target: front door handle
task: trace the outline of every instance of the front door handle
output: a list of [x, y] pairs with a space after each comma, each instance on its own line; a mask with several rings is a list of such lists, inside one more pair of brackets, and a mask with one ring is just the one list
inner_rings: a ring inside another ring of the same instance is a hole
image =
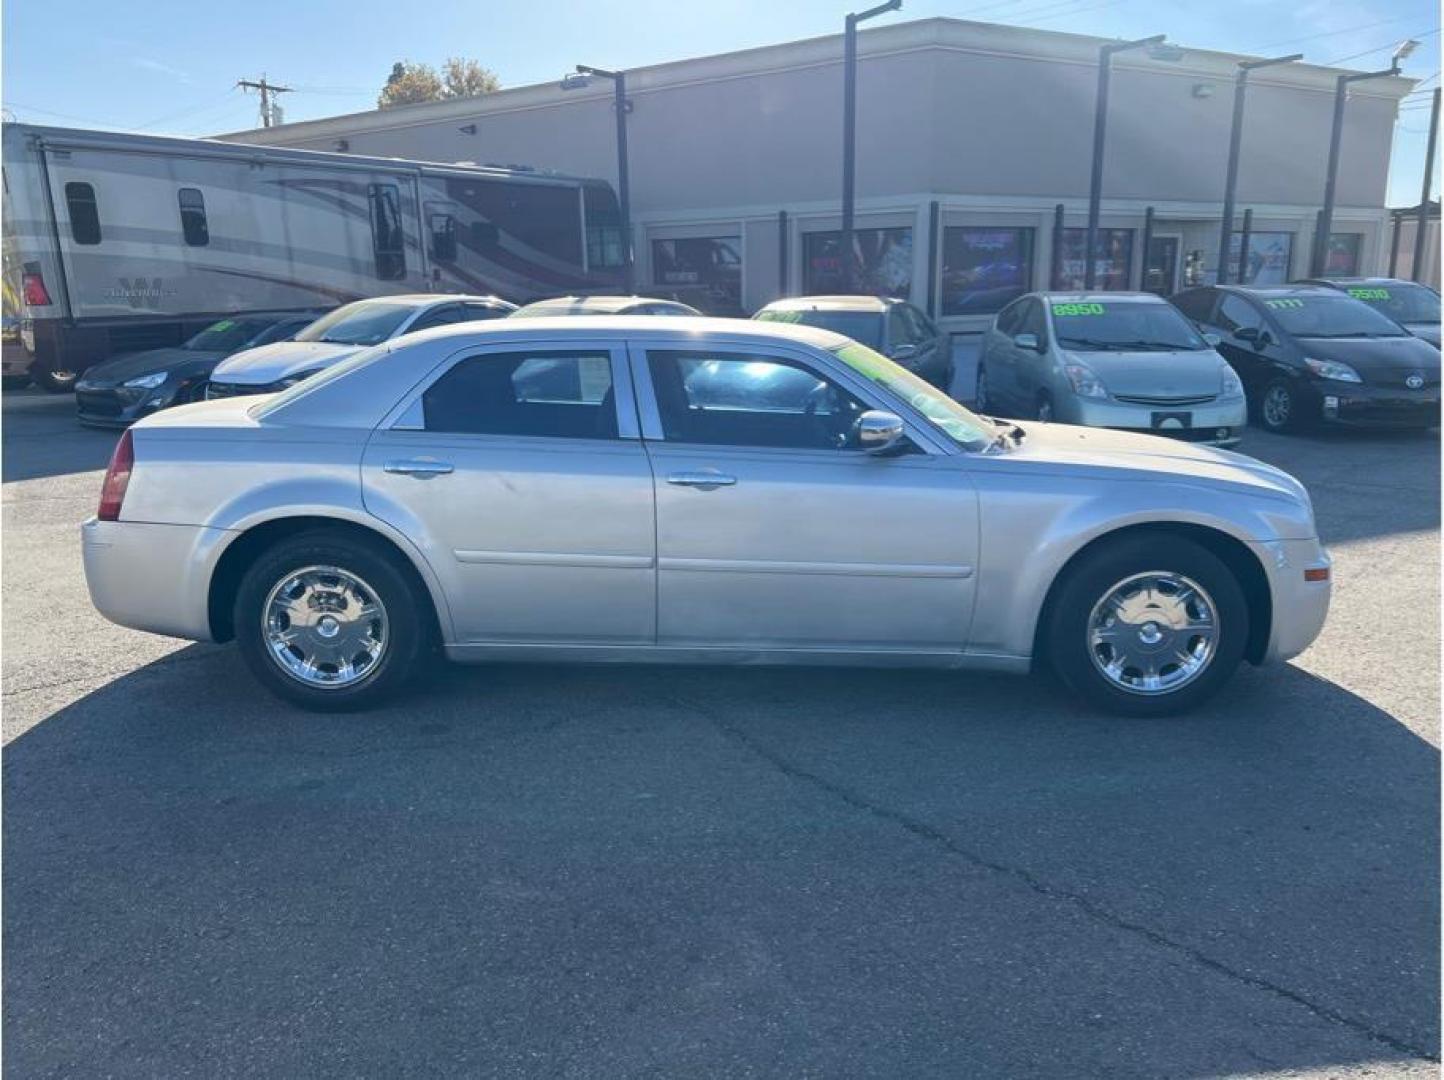
[[455, 470], [451, 463], [428, 459], [387, 460], [383, 467], [386, 473], [412, 476], [422, 478], [450, 474]]
[[697, 471], [695, 472], [679, 472], [668, 475], [666, 479], [669, 484], [678, 486], [693, 487], [703, 490], [711, 490], [719, 487], [736, 485], [737, 481], [736, 477], [718, 472], [712, 471]]

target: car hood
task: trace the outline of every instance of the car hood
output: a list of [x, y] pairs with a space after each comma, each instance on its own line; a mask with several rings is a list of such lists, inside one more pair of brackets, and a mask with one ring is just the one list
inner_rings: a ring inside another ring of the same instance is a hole
[[330, 366], [362, 350], [366, 346], [338, 344], [323, 342], [282, 341], [238, 352], [223, 360], [212, 373], [213, 381], [249, 385], [267, 385], [303, 372], [309, 372]]
[[1311, 505], [1306, 489], [1296, 478], [1276, 467], [1232, 451], [1134, 432], [1039, 422], [1023, 422], [1026, 438], [1007, 456], [1021, 460], [1054, 462], [1072, 467], [1097, 468], [1099, 475], [1124, 479], [1169, 479], [1208, 484], [1241, 492]]
[[221, 352], [189, 350], [178, 347], [170, 347], [123, 355], [85, 369], [80, 380], [88, 386], [109, 387], [121, 384], [127, 380], [161, 371], [170, 372], [186, 369], [208, 369], [225, 355]]
[[1413, 372], [1420, 372], [1436, 380], [1440, 372], [1440, 353], [1437, 347], [1418, 337], [1410, 335], [1390, 338], [1299, 338], [1298, 342], [1305, 356], [1343, 362], [1354, 368], [1366, 383], [1395, 376], [1403, 376]]
[[1201, 350], [1105, 352], [1065, 351], [1066, 360], [1082, 364], [1093, 371], [1112, 395], [1137, 396], [1156, 398], [1188, 398], [1217, 396], [1221, 391], [1224, 360], [1213, 349]]
[[1441, 343], [1441, 325], [1436, 322], [1411, 322], [1403, 324], [1413, 335], [1432, 344], [1435, 348], [1439, 348]]

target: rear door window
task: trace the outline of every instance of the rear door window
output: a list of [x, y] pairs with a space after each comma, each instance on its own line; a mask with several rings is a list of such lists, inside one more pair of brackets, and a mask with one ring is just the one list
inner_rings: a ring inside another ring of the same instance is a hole
[[480, 435], [617, 439], [618, 429], [611, 374], [611, 357], [607, 351], [565, 351], [515, 352], [475, 356], [461, 360], [425, 391], [421, 400], [426, 431]]

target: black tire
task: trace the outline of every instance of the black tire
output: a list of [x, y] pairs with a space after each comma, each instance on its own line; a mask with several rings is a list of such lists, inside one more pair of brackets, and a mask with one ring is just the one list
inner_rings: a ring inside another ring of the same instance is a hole
[[55, 372], [36, 365], [31, 368], [31, 376], [36, 384], [48, 392], [60, 394], [73, 392], [78, 375], [74, 372]]
[[[1242, 658], [1249, 635], [1249, 610], [1243, 591], [1231, 570], [1214, 553], [1183, 537], [1153, 534], [1122, 538], [1089, 552], [1067, 570], [1051, 605], [1047, 624], [1038, 639], [1046, 654], [1035, 659], [1047, 663], [1068, 688], [1100, 711], [1131, 717], [1154, 717], [1181, 714], [1205, 702], [1229, 679]], [[1146, 694], [1118, 686], [1098, 669], [1089, 642], [1089, 620], [1095, 608], [1116, 585], [1133, 575], [1156, 571], [1182, 575], [1198, 585], [1212, 598], [1218, 634], [1212, 660], [1192, 679], [1170, 692]]]
[[1276, 433], [1289, 433], [1299, 431], [1303, 426], [1303, 411], [1298, 393], [1287, 379], [1276, 378], [1267, 384], [1259, 398], [1256, 412], [1259, 422], [1266, 430]]
[[[273, 694], [304, 709], [329, 712], [361, 709], [376, 705], [405, 685], [429, 651], [431, 622], [427, 616], [427, 601], [409, 571], [385, 545], [340, 529], [319, 529], [284, 539], [262, 553], [245, 572], [238, 589], [233, 614], [237, 643], [254, 676]], [[350, 685], [328, 687], [309, 684], [284, 669], [267, 644], [264, 622], [267, 596], [291, 573], [312, 566], [334, 567], [357, 577], [379, 600], [387, 618], [385, 645], [371, 669]]]
[[1044, 393], [1038, 396], [1035, 408], [1035, 419], [1041, 422], [1053, 422], [1053, 403], [1051, 398], [1048, 394]]
[[24, 389], [30, 385], [31, 379], [30, 375], [27, 374], [23, 375], [13, 375], [0, 377], [0, 389], [7, 391], [18, 391]]

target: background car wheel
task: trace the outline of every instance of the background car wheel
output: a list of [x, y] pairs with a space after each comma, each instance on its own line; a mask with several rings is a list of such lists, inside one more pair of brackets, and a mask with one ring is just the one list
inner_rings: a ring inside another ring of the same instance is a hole
[[27, 374], [25, 375], [13, 375], [0, 377], [0, 389], [7, 391], [17, 391], [25, 388], [31, 383], [31, 377]]
[[1142, 717], [1172, 715], [1193, 708], [1214, 694], [1232, 674], [1243, 655], [1249, 632], [1249, 611], [1243, 592], [1231, 570], [1209, 550], [1183, 537], [1153, 534], [1121, 539], [1090, 552], [1069, 571], [1052, 604], [1046, 632], [1039, 636], [1047, 651], [1044, 657], [1068, 688], [1099, 709], [1119, 715]]
[[988, 394], [986, 369], [983, 365], [979, 364], [975, 381], [974, 406], [978, 411], [987, 413], [993, 407]]
[[1035, 415], [1036, 419], [1042, 422], [1052, 422], [1054, 419], [1054, 410], [1053, 403], [1050, 397], [1045, 394], [1039, 396], [1036, 405], [1036, 410]]
[[32, 368], [31, 375], [35, 383], [50, 393], [72, 393], [78, 376], [74, 371], [51, 371], [37, 366]]
[[235, 601], [234, 622], [239, 647], [255, 676], [274, 694], [307, 710], [341, 711], [372, 706], [401, 687], [413, 673], [425, 651], [428, 621], [422, 617], [424, 599], [396, 558], [380, 544], [368, 542], [345, 530], [319, 530], [283, 540], [263, 553], [243, 575]]
[[1302, 413], [1298, 397], [1293, 388], [1286, 380], [1276, 379], [1267, 385], [1259, 400], [1258, 416], [1265, 429], [1276, 432], [1297, 431], [1302, 425]]

